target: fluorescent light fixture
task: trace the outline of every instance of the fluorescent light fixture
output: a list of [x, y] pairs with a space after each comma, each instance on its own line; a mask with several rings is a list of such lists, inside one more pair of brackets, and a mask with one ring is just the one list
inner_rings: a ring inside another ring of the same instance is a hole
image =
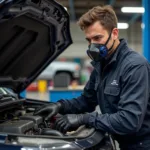
[[144, 13], [145, 11], [144, 7], [122, 7], [121, 10], [122, 12], [127, 13]]
[[118, 23], [117, 26], [118, 29], [127, 29], [129, 26], [129, 24], [127, 23]]

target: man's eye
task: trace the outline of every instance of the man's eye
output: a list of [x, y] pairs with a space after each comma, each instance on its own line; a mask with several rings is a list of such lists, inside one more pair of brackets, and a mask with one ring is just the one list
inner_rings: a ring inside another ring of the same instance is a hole
[[97, 35], [94, 39], [96, 40], [100, 40], [102, 38], [98, 36]]

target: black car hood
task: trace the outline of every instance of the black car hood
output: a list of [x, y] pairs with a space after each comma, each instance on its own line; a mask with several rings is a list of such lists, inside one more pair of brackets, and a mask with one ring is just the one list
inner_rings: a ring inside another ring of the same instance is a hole
[[1, 35], [0, 44], [0, 86], [10, 88], [17, 93], [19, 93], [25, 89], [47, 66], [60, 54], [73, 42], [70, 35], [69, 16], [65, 9], [61, 5], [57, 3], [53, 0], [0, 0], [0, 37]]

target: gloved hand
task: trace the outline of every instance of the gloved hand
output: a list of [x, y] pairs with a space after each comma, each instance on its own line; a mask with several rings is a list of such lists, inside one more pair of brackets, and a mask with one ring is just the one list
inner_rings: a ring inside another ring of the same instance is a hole
[[68, 131], [75, 130], [82, 125], [86, 125], [87, 121], [88, 123], [89, 114], [69, 114], [65, 115], [60, 117], [61, 118], [56, 119], [55, 126], [56, 130], [60, 130], [58, 131], [65, 133]]
[[36, 110], [35, 109], [34, 115], [39, 115], [45, 118], [45, 120], [49, 120], [52, 116], [58, 115], [56, 114], [60, 112], [60, 109], [62, 109], [62, 104], [59, 102], [56, 103], [52, 103], [47, 105], [45, 105], [41, 107]]

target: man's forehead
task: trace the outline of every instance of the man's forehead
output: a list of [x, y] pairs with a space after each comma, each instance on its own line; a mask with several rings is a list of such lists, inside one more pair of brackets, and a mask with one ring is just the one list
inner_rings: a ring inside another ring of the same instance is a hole
[[101, 25], [97, 24], [96, 25], [94, 24], [90, 26], [84, 30], [85, 35], [88, 39], [89, 38], [100, 35], [100, 36], [104, 36], [106, 33], [107, 32]]

